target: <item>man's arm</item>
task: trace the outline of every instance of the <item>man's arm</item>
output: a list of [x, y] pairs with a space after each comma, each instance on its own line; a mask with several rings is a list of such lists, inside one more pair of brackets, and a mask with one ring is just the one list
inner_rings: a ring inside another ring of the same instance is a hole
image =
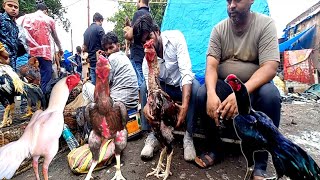
[[259, 61], [260, 67], [251, 77], [245, 84], [249, 93], [251, 93], [263, 85], [269, 82], [273, 79], [276, 74], [280, 59], [279, 55], [279, 51], [277, 33], [276, 27], [274, 22], [271, 18], [266, 24], [265, 22], [265, 26], [263, 29], [261, 37], [260, 36], [258, 45], [259, 57]]
[[180, 32], [178, 33], [176, 37], [178, 42], [177, 45], [177, 60], [179, 68], [179, 72], [180, 72], [182, 78], [181, 82], [182, 90], [182, 103], [181, 105], [177, 105], [179, 108], [178, 120], [177, 127], [181, 125], [185, 120], [187, 113], [190, 101], [190, 98], [192, 90], [192, 82], [194, 78], [194, 75], [192, 71], [190, 56], [188, 50], [186, 41], [182, 33]]
[[249, 93], [251, 93], [262, 86], [263, 85], [269, 82], [275, 77], [279, 63], [278, 61], [268, 61], [260, 65], [260, 67], [251, 77], [245, 84], [246, 87]]
[[61, 43], [57, 35], [56, 28], [55, 27], [55, 23], [52, 19], [53, 22], [50, 23], [51, 28], [52, 32], [52, 36], [54, 40], [54, 41], [58, 47], [60, 55], [62, 55], [61, 52], [62, 50]]

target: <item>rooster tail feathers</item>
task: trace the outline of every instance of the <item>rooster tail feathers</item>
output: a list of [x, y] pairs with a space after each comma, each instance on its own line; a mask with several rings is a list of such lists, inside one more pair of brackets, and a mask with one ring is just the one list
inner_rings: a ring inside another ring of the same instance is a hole
[[29, 156], [28, 146], [24, 143], [23, 142], [18, 140], [19, 141], [12, 142], [0, 148], [0, 179], [11, 179], [14, 174], [19, 167], [23, 160]]
[[24, 87], [26, 94], [25, 94], [28, 100], [29, 101], [30, 101], [33, 106], [37, 105], [37, 102], [40, 101], [42, 109], [45, 109], [46, 107], [46, 101], [43, 93], [39, 86], [31, 84], [29, 84], [25, 83]]
[[[307, 154], [304, 150], [297, 145], [287, 140], [283, 140], [283, 143], [274, 150], [275, 156], [279, 159], [276, 161], [280, 161], [281, 161], [284, 166], [282, 168], [290, 167], [294, 167], [295, 170], [291, 169], [286, 170], [286, 172], [290, 171], [292, 175], [292, 176], [296, 175], [299, 177], [308, 177], [310, 179], [320, 180], [320, 168], [312, 158], [312, 157]], [[274, 157], [272, 161], [275, 161]], [[279, 163], [279, 162], [278, 163], [274, 163], [275, 165]]]

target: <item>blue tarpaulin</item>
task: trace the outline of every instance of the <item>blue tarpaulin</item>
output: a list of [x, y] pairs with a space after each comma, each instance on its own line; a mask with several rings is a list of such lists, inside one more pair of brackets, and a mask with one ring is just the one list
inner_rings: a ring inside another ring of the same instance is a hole
[[293, 50], [308, 49], [312, 48], [313, 40], [315, 38], [313, 38], [316, 31], [316, 27], [315, 25], [307, 29], [288, 40], [280, 44], [279, 47], [280, 52], [283, 52], [287, 50]]
[[[210, 34], [213, 27], [222, 20], [228, 17], [227, 12], [227, 2], [220, 0], [182, 0], [168, 0], [168, 1], [162, 24], [161, 31], [168, 30], [180, 30], [184, 35], [186, 39], [192, 63], [192, 69], [200, 83], [204, 83], [204, 79], [206, 62], [206, 51], [207, 51]], [[257, 12], [269, 15], [269, 9], [268, 5], [267, 0], [256, 0], [252, 6], [251, 10]]]

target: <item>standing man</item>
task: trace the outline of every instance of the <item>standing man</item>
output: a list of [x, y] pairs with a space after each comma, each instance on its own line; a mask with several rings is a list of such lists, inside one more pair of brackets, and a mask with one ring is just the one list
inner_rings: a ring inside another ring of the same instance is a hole
[[[133, 42], [130, 49], [130, 59], [136, 72], [138, 79], [139, 88], [141, 86], [144, 80], [144, 78], [142, 70], [142, 64], [144, 56], [144, 50], [142, 44], [138, 42], [133, 41]], [[137, 3], [137, 5], [138, 11], [135, 12], [131, 23], [131, 27], [134, 27], [133, 26], [140, 17], [146, 14], [150, 14], [149, 5], [149, 0], [138, 0]], [[126, 26], [124, 30], [125, 30], [125, 39], [132, 41], [135, 34], [133, 34], [132, 28]]]
[[6, 51], [9, 55], [10, 65], [16, 72], [16, 62], [18, 50], [18, 38], [19, 30], [16, 24], [15, 19], [18, 15], [19, 13], [19, 4], [18, 0], [3, 0], [3, 4], [2, 6], [5, 11], [5, 12], [0, 14], [0, 41], [3, 45]]
[[53, 72], [52, 65], [52, 61], [53, 55], [50, 40], [51, 35], [59, 50], [60, 55], [63, 55], [61, 44], [57, 34], [55, 26], [55, 22], [48, 14], [48, 8], [44, 3], [40, 3], [36, 5], [37, 11], [33, 13], [24, 15], [17, 20], [18, 24], [20, 24], [26, 31], [27, 43], [29, 47], [29, 53], [31, 57], [36, 57], [39, 62], [40, 73], [41, 77], [40, 86], [44, 94], [49, 92], [46, 92], [46, 87], [49, 81], [51, 80]]
[[93, 84], [95, 85], [96, 79], [96, 75], [95, 71], [97, 59], [96, 58], [96, 53], [98, 50], [102, 50], [101, 42], [102, 38], [105, 33], [103, 27], [102, 29], [102, 24], [104, 19], [103, 17], [100, 13], [96, 12], [93, 17], [93, 22], [86, 30], [83, 36], [84, 36], [84, 44], [87, 48], [90, 61], [90, 72], [89, 72], [92, 83]]
[[[224, 20], [214, 27], [211, 33], [207, 55], [205, 83], [198, 91], [198, 98], [200, 119], [204, 122], [207, 134], [207, 139], [209, 151], [196, 158], [196, 163], [201, 167], [206, 168], [221, 160], [221, 140], [218, 132], [219, 118], [224, 119], [225, 123], [226, 129], [232, 127], [232, 119], [237, 113], [237, 109], [236, 98], [230, 87], [223, 80], [230, 74], [234, 74], [240, 78], [245, 84], [251, 98], [251, 104], [254, 110], [261, 111], [268, 115], [272, 119], [275, 126], [279, 127], [281, 103], [280, 95], [276, 87], [271, 82], [276, 73], [280, 61], [276, 27], [274, 22], [270, 17], [249, 11], [255, 0], [227, 0], [227, 7], [229, 18]], [[259, 180], [264, 178], [267, 165], [268, 152], [258, 152], [254, 154], [255, 164], [253, 175], [253, 180]]]
[[[165, 31], [160, 33], [158, 25], [153, 20], [149, 14], [147, 14], [138, 19], [133, 28], [134, 35], [134, 41], [137, 43], [144, 44], [147, 40], [154, 39], [154, 46], [158, 57], [159, 57], [158, 61], [160, 66], [160, 84], [163, 90], [170, 95], [173, 100], [182, 102], [182, 104], [178, 105], [179, 111], [177, 118], [178, 122], [177, 127], [181, 126], [186, 120], [187, 130], [185, 133], [183, 141], [184, 153], [184, 159], [187, 161], [193, 161], [196, 155], [193, 140], [195, 104], [197, 92], [200, 86], [199, 82], [194, 77], [194, 73], [192, 72], [191, 63], [186, 41], [184, 36], [180, 31], [176, 30]], [[141, 104], [143, 109], [143, 113], [141, 113], [142, 130], [150, 131], [150, 127], [146, 119], [154, 119], [146, 107], [147, 97], [147, 90], [146, 81], [141, 85], [140, 90]], [[145, 145], [141, 152], [141, 158], [147, 159], [153, 157], [153, 152], [159, 147], [159, 143], [152, 132], [150, 132], [145, 142]], [[147, 82], [148, 76], [148, 69], [146, 61], [143, 62], [143, 73]]]

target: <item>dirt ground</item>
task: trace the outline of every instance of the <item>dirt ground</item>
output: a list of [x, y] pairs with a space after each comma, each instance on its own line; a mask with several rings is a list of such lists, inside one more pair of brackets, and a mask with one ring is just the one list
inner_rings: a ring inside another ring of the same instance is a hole
[[[284, 135], [298, 144], [310, 154], [320, 166], [320, 111], [319, 104], [283, 104], [282, 111], [282, 116], [280, 130]], [[224, 161], [208, 169], [200, 169], [192, 163], [185, 162], [183, 159], [183, 153], [182, 136], [177, 135], [176, 138], [174, 148], [174, 154], [172, 162], [171, 170], [173, 174], [169, 179], [182, 179], [191, 180], [195, 179], [200, 180], [204, 179], [215, 180], [232, 180], [243, 179], [246, 168], [244, 159], [240, 153], [238, 145], [226, 145], [234, 151], [226, 153]], [[141, 137], [134, 140], [129, 141], [122, 157], [122, 162], [123, 166], [121, 167], [123, 176], [129, 180], [158, 179], [154, 177], [145, 177], [156, 164], [159, 157], [159, 151], [152, 160], [145, 162], [141, 160], [139, 155], [144, 143], [144, 137]], [[49, 168], [49, 178], [53, 180], [58, 180], [62, 179], [67, 180], [85, 179], [85, 175], [74, 175], [69, 168], [67, 161], [68, 150], [57, 155]], [[115, 173], [115, 168], [111, 166], [104, 169], [93, 173], [94, 179], [111, 179]], [[27, 179], [34, 179], [34, 173], [31, 169], [13, 178], [14, 180]], [[203, 139], [195, 138], [196, 148], [197, 146], [199, 150], [205, 142]], [[268, 174], [273, 177], [274, 171], [271, 160], [268, 167]]]

